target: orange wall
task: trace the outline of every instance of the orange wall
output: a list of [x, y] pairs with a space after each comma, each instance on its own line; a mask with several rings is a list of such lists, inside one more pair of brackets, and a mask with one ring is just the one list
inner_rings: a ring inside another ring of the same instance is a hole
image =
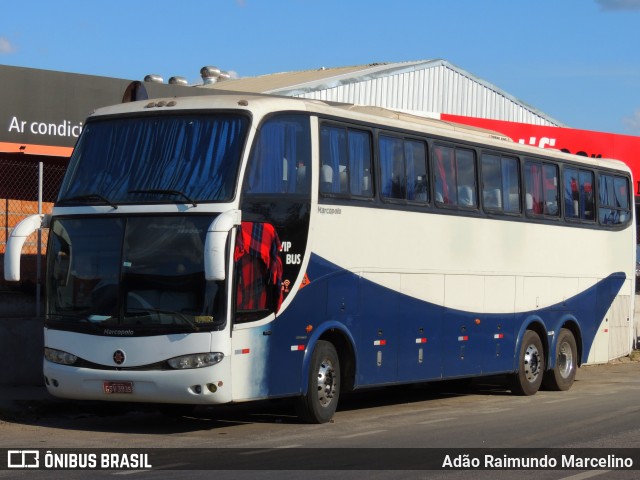
[[[0, 199], [0, 254], [4, 254], [7, 240], [12, 230], [21, 220], [30, 215], [38, 213], [38, 203], [34, 201], [7, 199]], [[29, 254], [37, 254], [37, 234], [33, 233], [27, 240], [22, 253]], [[42, 208], [43, 213], [51, 213], [53, 207], [53, 203], [43, 201]], [[46, 240], [47, 230], [42, 230], [42, 239], [43, 245], [41, 250], [42, 254], [46, 252]]]

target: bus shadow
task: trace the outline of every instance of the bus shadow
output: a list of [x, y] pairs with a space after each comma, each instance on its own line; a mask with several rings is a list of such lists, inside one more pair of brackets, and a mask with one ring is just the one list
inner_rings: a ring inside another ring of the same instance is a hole
[[[250, 424], [278, 424], [289, 425], [303, 423], [296, 414], [293, 399], [261, 401], [211, 407], [162, 406], [154, 405], [85, 401], [66, 401], [54, 399], [22, 402], [20, 408], [7, 410], [0, 409], [0, 421], [16, 424], [82, 431], [140, 434], [173, 434], [200, 431], [218, 431], [223, 436], [223, 429]], [[354, 411], [359, 409], [380, 408], [403, 404], [434, 401], [459, 396], [495, 396], [512, 395], [501, 378], [483, 378], [474, 380], [446, 381], [430, 383], [371, 388], [348, 393], [341, 396], [338, 411]]]
[[391, 406], [397, 404], [401, 404], [440, 400], [460, 396], [506, 396], [511, 395], [506, 379], [502, 377], [486, 377], [488, 378], [451, 380], [434, 382], [378, 387], [352, 392], [342, 397], [338, 411], [356, 410], [360, 408], [371, 408]]
[[82, 401], [55, 401], [24, 402], [18, 409], [0, 410], [0, 422], [41, 427], [69, 430], [111, 433], [148, 434], [171, 434], [220, 429], [248, 424], [263, 423], [294, 423], [298, 420], [292, 410], [288, 412], [257, 402], [250, 404], [189, 408], [178, 406], [164, 406], [140, 404]]

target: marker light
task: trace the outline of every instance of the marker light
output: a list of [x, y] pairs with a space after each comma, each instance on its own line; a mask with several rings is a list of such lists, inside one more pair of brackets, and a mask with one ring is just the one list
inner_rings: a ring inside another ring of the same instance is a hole
[[44, 355], [45, 359], [53, 363], [65, 365], [71, 365], [75, 363], [78, 357], [74, 355], [67, 352], [62, 351], [45, 347], [44, 351]]
[[190, 369], [207, 367], [219, 363], [224, 358], [224, 354], [219, 352], [211, 352], [209, 353], [205, 353], [186, 355], [170, 359], [167, 361], [170, 367], [176, 369]]

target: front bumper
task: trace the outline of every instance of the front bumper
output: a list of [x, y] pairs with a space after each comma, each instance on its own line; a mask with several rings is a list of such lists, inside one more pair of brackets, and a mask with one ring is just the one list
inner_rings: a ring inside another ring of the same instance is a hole
[[[101, 370], [61, 365], [44, 360], [43, 371], [48, 392], [57, 397], [81, 400], [186, 404], [197, 405], [211, 405], [228, 403], [232, 401], [230, 371], [230, 359], [226, 357], [220, 363], [207, 367], [181, 370]], [[105, 381], [131, 386], [131, 393], [105, 393]]]

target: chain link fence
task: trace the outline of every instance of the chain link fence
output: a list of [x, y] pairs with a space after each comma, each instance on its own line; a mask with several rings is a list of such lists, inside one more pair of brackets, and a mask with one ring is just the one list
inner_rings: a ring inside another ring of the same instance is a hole
[[[63, 177], [66, 169], [66, 165], [49, 164], [27, 159], [0, 159], [0, 260], [4, 265], [4, 257], [7, 241], [14, 227], [27, 216], [39, 213], [51, 213]], [[3, 275], [0, 279], [0, 292], [4, 293], [11, 292], [32, 295], [36, 303], [40, 303], [39, 295], [43, 281], [44, 259], [48, 237], [48, 229], [43, 229], [27, 237], [22, 252], [20, 282], [6, 282]], [[0, 309], [0, 317], [4, 316], [3, 309]]]

